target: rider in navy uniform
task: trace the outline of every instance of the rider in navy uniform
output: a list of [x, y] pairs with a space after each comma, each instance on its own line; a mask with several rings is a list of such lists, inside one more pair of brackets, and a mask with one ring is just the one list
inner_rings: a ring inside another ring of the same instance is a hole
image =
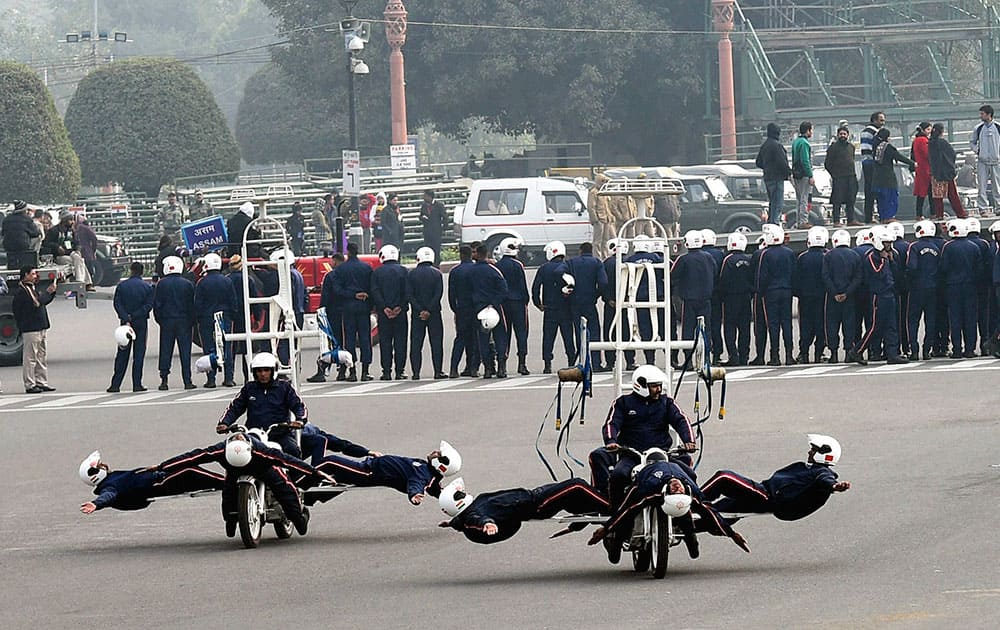
[[724, 366], [746, 366], [749, 360], [750, 337], [753, 289], [753, 280], [750, 257], [744, 252], [748, 241], [742, 233], [731, 233], [727, 245], [729, 253], [723, 260], [720, 270], [718, 285], [722, 311], [725, 345], [728, 356]]
[[[606, 291], [608, 280], [604, 265], [601, 261], [593, 256], [593, 247], [590, 242], [580, 244], [578, 256], [569, 260], [567, 264], [569, 274], [574, 277], [574, 287], [570, 297], [570, 309], [574, 326], [578, 326], [581, 317], [586, 318], [587, 324], [587, 331], [590, 341], [595, 342], [601, 341], [601, 326], [597, 311], [597, 299]], [[608, 370], [601, 365], [601, 351], [591, 351], [591, 364], [593, 372], [603, 372]], [[578, 360], [583, 364], [585, 357], [579, 356]], [[582, 338], [577, 341], [582, 347]]]
[[822, 274], [826, 292], [825, 309], [826, 343], [831, 353], [829, 363], [839, 363], [840, 333], [843, 332], [843, 346], [846, 352], [854, 348], [857, 308], [855, 302], [858, 287], [862, 281], [861, 258], [850, 246], [851, 236], [846, 230], [836, 230], [832, 237], [833, 249], [824, 254]]
[[547, 261], [537, 270], [532, 287], [532, 300], [535, 306], [543, 312], [542, 356], [544, 362], [543, 373], [550, 374], [552, 370], [553, 351], [557, 330], [562, 337], [568, 365], [572, 365], [576, 358], [574, 324], [571, 311], [569, 295], [571, 291], [566, 278], [570, 273], [565, 260], [565, 247], [562, 242], [554, 241], [546, 245], [545, 250]]
[[473, 310], [477, 317], [485, 309], [492, 306], [500, 317], [500, 322], [490, 329], [478, 325], [478, 343], [480, 359], [484, 366], [484, 378], [507, 378], [506, 361], [508, 350], [508, 341], [506, 324], [503, 320], [503, 303], [508, 294], [508, 287], [500, 270], [490, 262], [488, 248], [481, 244], [476, 248], [475, 255], [476, 261], [470, 272]]
[[507, 284], [507, 295], [503, 303], [503, 317], [505, 321], [508, 341], [508, 354], [513, 343], [512, 339], [516, 339], [518, 363], [517, 372], [521, 375], [530, 375], [526, 365], [529, 326], [527, 309], [530, 298], [526, 280], [524, 265], [518, 258], [520, 242], [517, 238], [509, 237], [500, 242], [500, 257], [496, 264]]

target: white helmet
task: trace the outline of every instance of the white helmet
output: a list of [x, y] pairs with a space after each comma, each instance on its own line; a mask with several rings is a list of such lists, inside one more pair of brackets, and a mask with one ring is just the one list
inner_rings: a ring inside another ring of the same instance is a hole
[[897, 240], [905, 238], [905, 227], [901, 222], [897, 221], [893, 221], [888, 224], [889, 229]]
[[435, 259], [435, 255], [434, 250], [428, 247], [420, 247], [416, 252], [416, 261], [419, 265], [421, 263], [428, 262], [433, 263]]
[[915, 223], [915, 234], [917, 238], [928, 237], [934, 237], [936, 230], [934, 223], [928, 220], [923, 220]]
[[222, 269], [222, 257], [215, 253], [208, 253], [203, 258], [203, 268], [205, 271], [220, 270]]
[[709, 229], [701, 229], [703, 241], [704, 246], [709, 247], [713, 247], [717, 245], [717, 234], [713, 230]]
[[851, 242], [851, 237], [849, 232], [842, 229], [837, 229], [832, 236], [832, 243], [834, 247], [849, 246]]
[[384, 263], [388, 261], [399, 261], [399, 249], [393, 245], [389, 244], [383, 246], [379, 251], [379, 258], [380, 262]]
[[738, 232], [734, 232], [729, 235], [727, 245], [728, 251], [745, 251], [748, 243], [745, 235]]
[[350, 352], [343, 350], [333, 350], [333, 351], [322, 353], [317, 360], [326, 365], [334, 364], [339, 365], [349, 366], [353, 364], [353, 358]]
[[270, 262], [278, 262], [282, 260], [287, 260], [289, 265], [295, 264], [295, 257], [293, 253], [290, 249], [282, 247], [276, 250], [270, 254]]
[[667, 376], [661, 369], [654, 365], [642, 365], [633, 371], [632, 378], [633, 391], [644, 398], [648, 398], [650, 394], [648, 385], [658, 383], [662, 385], [668, 382]]
[[808, 247], [825, 247], [829, 241], [829, 233], [826, 227], [820, 226], [814, 226], [809, 229], [807, 233], [807, 241]]
[[95, 487], [107, 477], [108, 472], [105, 468], [100, 467], [101, 461], [101, 456], [100, 452], [95, 450], [82, 461], [79, 468], [79, 475], [82, 481], [87, 484]]
[[765, 224], [763, 227], [764, 245], [771, 246], [780, 245], [784, 242], [785, 234], [784, 230], [779, 226], [772, 224]]
[[481, 328], [485, 331], [491, 330], [499, 324], [500, 320], [500, 316], [497, 310], [491, 305], [482, 309], [477, 315]]
[[563, 294], [568, 296], [572, 294], [575, 289], [575, 277], [568, 273], [563, 273], [562, 278], [564, 285], [561, 290]]
[[685, 493], [677, 494], [669, 494], [669, 484], [663, 485], [663, 502], [661, 508], [663, 512], [669, 516], [676, 518], [683, 517], [689, 512], [692, 501], [691, 496]]
[[136, 336], [134, 331], [130, 325], [122, 325], [115, 329], [114, 334], [116, 342], [119, 348], [126, 348]]
[[519, 253], [519, 249], [521, 245], [520, 239], [513, 237], [507, 237], [500, 241], [499, 246], [499, 252], [500, 256], [517, 256]]
[[990, 225], [989, 230], [992, 233], [1000, 232], [1000, 221], [995, 221]]
[[705, 245], [702, 231], [698, 230], [689, 230], [684, 236], [685, 247], [689, 250], [700, 249]]
[[176, 256], [168, 256], [163, 259], [162, 263], [164, 275], [173, 275], [182, 273], [184, 265], [182, 259]]
[[656, 238], [651, 240], [651, 251], [655, 253], [663, 254], [666, 250], [666, 243], [664, 239]]
[[465, 492], [464, 480], [460, 476], [443, 488], [439, 497], [439, 506], [446, 515], [453, 518], [462, 513], [473, 501], [475, 497]]
[[222, 367], [218, 361], [217, 355], [214, 353], [204, 355], [198, 358], [195, 363], [195, 369], [197, 373], [210, 373], [215, 371], [219, 371]]
[[669, 456], [665, 450], [657, 447], [652, 447], [643, 452], [641, 460], [642, 465], [646, 465], [655, 462], [669, 462]]
[[559, 256], [565, 256], [566, 252], [565, 245], [560, 241], [552, 241], [547, 244], [544, 249], [546, 259], [550, 261]]
[[644, 234], [638, 234], [633, 240], [632, 248], [636, 253], [643, 252], [650, 253], [651, 245], [650, 240], [648, 236]]
[[270, 369], [273, 371], [277, 369], [278, 362], [275, 356], [268, 352], [262, 352], [253, 356], [251, 362], [250, 367], [251, 371], [259, 369]]
[[889, 229], [885, 226], [877, 225], [871, 229], [871, 243], [877, 251], [881, 251], [894, 240], [894, 237]]
[[607, 241], [606, 246], [608, 252], [610, 256], [615, 256], [618, 249], [620, 249], [623, 256], [628, 254], [629, 249], [627, 240], [620, 240], [616, 238], [613, 238]]
[[430, 458], [430, 466], [446, 477], [449, 477], [456, 474], [460, 471], [462, 463], [462, 459], [458, 451], [446, 441], [442, 440], [439, 446], [440, 455]]
[[947, 226], [948, 234], [953, 238], [960, 238], [968, 236], [968, 225], [965, 219], [952, 219], [948, 221]]
[[968, 217], [966, 220], [967, 226], [967, 230], [969, 234], [977, 233], [981, 233], [981, 224], [978, 218], [972, 217]]
[[855, 240], [856, 246], [860, 246], [863, 244], [872, 244], [872, 230], [866, 228], [857, 232], [855, 236]]
[[250, 463], [252, 456], [252, 445], [249, 439], [245, 436], [241, 434], [234, 434], [227, 440], [225, 450], [225, 458], [228, 464], [234, 467], [242, 468]]
[[808, 434], [807, 436], [810, 446], [818, 452], [813, 457], [813, 463], [831, 466], [836, 465], [841, 457], [842, 449], [840, 443], [834, 438], [829, 436], [818, 434]]

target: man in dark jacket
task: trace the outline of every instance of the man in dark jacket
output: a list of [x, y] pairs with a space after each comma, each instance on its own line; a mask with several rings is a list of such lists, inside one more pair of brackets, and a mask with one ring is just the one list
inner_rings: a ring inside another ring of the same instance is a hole
[[[599, 296], [603, 295], [606, 290], [608, 282], [607, 274], [603, 262], [593, 256], [593, 247], [590, 242], [580, 244], [578, 256], [567, 261], [568, 272], [574, 277], [575, 285], [570, 297], [570, 308], [573, 323], [579, 323], [581, 317], [586, 318], [588, 338], [593, 342], [601, 342], [601, 324], [598, 317], [596, 302]], [[601, 351], [591, 351], [591, 363], [593, 372], [604, 372], [610, 369], [601, 365]], [[582, 363], [586, 357], [581, 355], [577, 359]], [[583, 340], [579, 339], [581, 350]]]
[[807, 237], [808, 249], [797, 256], [793, 274], [793, 293], [798, 299], [800, 341], [799, 342], [799, 354], [795, 361], [801, 364], [808, 364], [810, 360], [810, 346], [815, 346], [815, 363], [821, 363], [825, 345], [825, 335], [824, 300], [826, 293], [823, 281], [823, 266], [828, 238], [827, 229], [821, 226], [810, 227]]
[[[260, 240], [260, 234], [255, 228], [247, 232], [246, 228], [254, 218], [255, 210], [253, 202], [247, 201], [242, 204], [238, 210], [228, 221], [226, 230], [229, 243], [227, 248], [230, 256], [241, 253], [245, 240]], [[262, 253], [259, 244], [251, 244], [248, 248], [248, 257], [253, 258], [262, 258]]]
[[12, 312], [23, 337], [23, 379], [26, 393], [32, 394], [56, 390], [48, 385], [46, 355], [46, 334], [50, 326], [46, 306], [53, 301], [56, 288], [55, 282], [51, 282], [44, 293], [38, 293], [36, 287], [39, 277], [37, 269], [33, 266], [24, 266], [20, 272], [20, 283], [13, 293]]
[[856, 224], [854, 206], [858, 190], [858, 182], [855, 169], [855, 145], [849, 141], [850, 131], [848, 127], [840, 127], [837, 131], [836, 139], [829, 145], [824, 162], [824, 167], [830, 174], [832, 178], [832, 187], [831, 198], [833, 223], [838, 224], [840, 220], [842, 205], [847, 223], [852, 225]]
[[[320, 307], [325, 309], [326, 314], [330, 329], [336, 338], [338, 343], [342, 343], [344, 338], [342, 306], [335, 294], [333, 283], [333, 272], [340, 263], [344, 262], [344, 256], [338, 252], [331, 257], [331, 267], [324, 277], [322, 283]], [[317, 373], [307, 379], [308, 382], [321, 383], [326, 381], [326, 370], [328, 366], [324, 362], [319, 362]], [[347, 364], [339, 364], [336, 381], [346, 381], [347, 375]]]
[[[690, 230], [685, 235], [684, 239], [687, 252], [675, 260], [670, 272], [672, 291], [682, 302], [681, 315], [682, 339], [694, 339], [698, 318], [702, 317], [709, 325], [712, 317], [711, 301], [715, 288], [715, 282], [718, 272], [715, 261], [712, 255], [703, 250], [703, 233], [699, 230]], [[707, 350], [715, 354], [721, 352], [721, 348], [711, 348], [711, 336]], [[688, 349], [684, 354], [689, 358], [692, 351]]]
[[286, 229], [289, 235], [291, 248], [296, 257], [302, 256], [304, 248], [305, 236], [305, 219], [302, 213], [302, 206], [300, 202], [296, 201], [292, 207], [290, 216], [286, 220]]
[[557, 331], [561, 334], [568, 365], [573, 365], [576, 358], [575, 333], [570, 305], [569, 294], [573, 291], [567, 280], [569, 271], [565, 261], [565, 247], [562, 242], [554, 241], [546, 246], [546, 256], [548, 261], [537, 270], [532, 287], [532, 302], [543, 314], [542, 357], [544, 362], [543, 373], [550, 374], [552, 370], [553, 350]]
[[412, 373], [412, 380], [419, 380], [422, 363], [422, 356], [425, 336], [428, 338], [431, 351], [434, 379], [441, 379], [449, 377], [443, 370], [443, 323], [442, 319], [443, 275], [434, 266], [434, 251], [429, 247], [420, 247], [416, 253], [417, 266], [407, 274], [407, 298], [413, 313], [411, 325], [410, 342], [410, 362]]
[[[222, 312], [222, 324], [224, 332], [231, 329], [233, 319], [239, 309], [236, 305], [236, 294], [229, 279], [221, 273], [222, 259], [218, 254], [210, 253], [204, 257], [205, 274], [195, 287], [194, 298], [194, 308], [203, 350], [207, 355], [215, 349], [215, 312]], [[224, 345], [224, 386], [233, 387], [234, 369], [230, 344]], [[216, 388], [216, 370], [210, 370], [207, 376], [206, 388]]]
[[[508, 287], [501, 272], [490, 261], [488, 248], [481, 243], [475, 250], [475, 263], [470, 273], [473, 310], [477, 317], [479, 354], [484, 366], [484, 380], [495, 376], [502, 379], [507, 377], [506, 366], [509, 339], [507, 338], [506, 325], [503, 319], [503, 303], [508, 293]], [[489, 322], [482, 320], [482, 314], [489, 306], [495, 310], [500, 322]]]
[[509, 237], [500, 242], [500, 257], [496, 264], [508, 286], [507, 296], [502, 305], [508, 340], [508, 353], [515, 337], [517, 341], [518, 375], [530, 375], [526, 365], [526, 358], [528, 350], [528, 332], [529, 328], [527, 307], [530, 300], [523, 263], [518, 258], [520, 243], [515, 237]]
[[784, 243], [784, 230], [776, 226], [764, 232], [765, 246], [760, 256], [757, 280], [757, 289], [762, 298], [770, 341], [770, 355], [769, 366], [780, 366], [779, 349], [782, 336], [784, 341], [786, 366], [794, 364], [792, 332], [792, 284], [795, 262], [795, 255]]
[[127, 325], [131, 327], [135, 336], [126, 348], [119, 347], [116, 355], [112, 380], [107, 392], [118, 393], [124, 378], [130, 355], [132, 356], [132, 383], [134, 392], [147, 391], [142, 384], [143, 366], [146, 351], [148, 334], [148, 319], [153, 307], [153, 289], [143, 278], [143, 263], [133, 262], [130, 267], [130, 277], [117, 286], [114, 295], [114, 306], [120, 325]]
[[479, 362], [476, 312], [473, 310], [471, 277], [473, 265], [471, 246], [464, 245], [459, 248], [460, 263], [448, 273], [448, 293], [449, 305], [454, 315], [454, 319], [456, 334], [451, 355], [449, 378], [458, 378], [460, 374], [458, 370], [463, 352], [466, 356], [466, 367], [460, 376], [478, 377]]
[[397, 193], [393, 192], [388, 194], [386, 206], [382, 210], [379, 216], [380, 223], [382, 230], [382, 245], [395, 245], [397, 248], [402, 247], [404, 234], [403, 225], [400, 210], [398, 204], [398, 197]]
[[753, 293], [753, 277], [751, 269], [751, 259], [745, 252], [747, 240], [743, 234], [733, 232], [729, 237], [727, 247], [729, 253], [723, 260], [719, 273], [718, 286], [723, 312], [724, 338], [727, 354], [726, 366], [740, 366], [747, 365], [749, 358], [751, 311], [751, 305]]
[[164, 261], [165, 276], [157, 283], [154, 294], [153, 314], [160, 327], [159, 362], [159, 370], [161, 381], [158, 390], [165, 391], [169, 389], [168, 382], [175, 342], [180, 356], [182, 378], [186, 389], [195, 389], [191, 375], [191, 351], [193, 327], [196, 321], [194, 306], [195, 287], [190, 281], [182, 277], [183, 263], [178, 257], [167, 257]]
[[850, 247], [851, 240], [850, 235], [846, 230], [836, 230], [832, 236], [833, 249], [826, 253], [823, 258], [822, 275], [826, 296], [824, 308], [825, 314], [825, 331], [826, 343], [831, 353], [829, 363], [839, 363], [840, 333], [843, 332], [843, 349], [849, 352], [853, 347], [855, 339], [856, 303], [856, 293], [862, 281], [861, 256]]
[[787, 153], [780, 141], [780, 127], [774, 123], [768, 123], [766, 132], [767, 136], [760, 148], [755, 161], [756, 167], [763, 169], [763, 177], [769, 198], [769, 223], [780, 223], [780, 218], [784, 195], [784, 183], [791, 174]]
[[[348, 259], [334, 269], [332, 283], [333, 293], [338, 303], [342, 305], [344, 337], [341, 341], [343, 347], [357, 362], [359, 349], [362, 365], [361, 381], [373, 380], [369, 373], [372, 356], [370, 316], [372, 303], [370, 299], [372, 270], [369, 265], [358, 259], [358, 245], [352, 242], [347, 245]], [[356, 369], [352, 364], [347, 379], [350, 383], [358, 381]]]
[[445, 222], [445, 207], [441, 202], [435, 200], [435, 192], [429, 189], [423, 193], [423, 204], [420, 211], [419, 219], [422, 226], [424, 244], [435, 252], [435, 261], [439, 261], [442, 238]]
[[380, 354], [382, 373], [380, 380], [385, 381], [392, 380], [393, 359], [395, 359], [395, 380], [403, 380], [406, 360], [406, 349], [408, 330], [407, 271], [399, 262], [399, 249], [394, 245], [386, 244], [380, 249], [379, 256], [382, 265], [371, 274], [371, 289], [372, 299], [379, 326]]
[[[22, 265], [30, 263], [37, 264], [37, 259], [33, 253], [38, 249], [35, 243], [42, 235], [40, 229], [33, 219], [29, 216], [27, 203], [15, 199], [13, 211], [4, 217], [2, 224], [2, 242], [8, 258], [8, 269], [20, 269]], [[29, 257], [27, 262], [22, 263], [22, 258]]]

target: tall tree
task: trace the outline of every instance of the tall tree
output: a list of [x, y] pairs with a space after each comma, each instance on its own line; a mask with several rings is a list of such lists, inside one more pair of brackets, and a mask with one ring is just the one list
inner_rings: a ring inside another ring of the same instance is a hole
[[240, 165], [239, 150], [212, 95], [205, 84], [189, 66], [175, 60], [148, 58], [137, 58], [95, 70], [82, 81], [68, 107], [65, 120], [73, 145], [80, 156], [84, 181], [91, 184], [114, 182], [155, 195], [162, 185], [180, 176], [235, 171]]
[[51, 96], [35, 72], [26, 66], [11, 62], [0, 62], [0, 199], [7, 201], [17, 198], [40, 203], [56, 203], [73, 201], [78, 191], [81, 177], [79, 161], [70, 143], [67, 131], [57, 113]]

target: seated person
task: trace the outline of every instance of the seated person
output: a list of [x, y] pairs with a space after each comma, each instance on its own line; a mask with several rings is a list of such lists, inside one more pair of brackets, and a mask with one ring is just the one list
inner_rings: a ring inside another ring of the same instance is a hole
[[196, 465], [182, 466], [168, 474], [157, 466], [130, 470], [112, 471], [99, 452], [95, 451], [80, 463], [79, 476], [84, 482], [94, 487], [95, 499], [83, 503], [80, 508], [84, 514], [90, 514], [97, 510], [108, 508], [120, 510], [139, 510], [148, 507], [154, 498], [202, 491], [222, 490], [225, 477]]
[[732, 512], [771, 513], [780, 520], [792, 521], [804, 518], [822, 507], [834, 492], [843, 492], [851, 489], [850, 481], [837, 481], [838, 475], [831, 469], [840, 459], [842, 450], [838, 441], [832, 437], [815, 434], [808, 434], [809, 448], [806, 462], [796, 462], [777, 471], [765, 481], [758, 482], [728, 470], [722, 470], [715, 473], [702, 489], [703, 496], [720, 512]]
[[575, 514], [606, 513], [608, 506], [607, 502], [595, 489], [582, 479], [575, 478], [530, 489], [518, 488], [487, 493], [475, 496], [466, 493], [463, 479], [458, 478], [441, 490], [439, 504], [442, 510], [452, 520], [440, 522], [439, 526], [445, 528], [450, 527], [463, 533], [470, 541], [481, 544], [491, 544], [507, 540], [516, 534], [524, 521], [550, 518], [563, 510]]

